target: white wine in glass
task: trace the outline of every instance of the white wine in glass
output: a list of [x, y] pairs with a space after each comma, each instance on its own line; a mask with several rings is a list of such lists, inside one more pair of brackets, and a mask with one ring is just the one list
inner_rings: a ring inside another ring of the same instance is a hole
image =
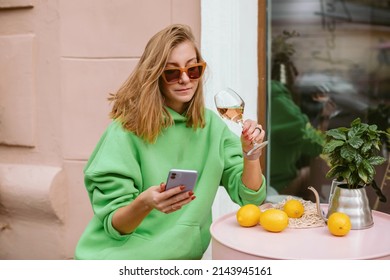
[[[243, 115], [245, 106], [245, 102], [243, 100], [235, 91], [230, 88], [225, 88], [216, 94], [214, 97], [215, 104], [218, 112], [222, 118], [230, 120], [239, 124], [243, 127]], [[248, 156], [258, 149], [262, 148], [268, 144], [268, 140], [261, 143], [254, 142], [253, 147], [247, 154]]]

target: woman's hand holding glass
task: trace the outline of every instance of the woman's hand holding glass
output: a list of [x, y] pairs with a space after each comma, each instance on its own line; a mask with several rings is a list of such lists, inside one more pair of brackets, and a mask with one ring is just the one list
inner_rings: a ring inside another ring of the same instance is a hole
[[[251, 159], [257, 159], [261, 156], [262, 150], [261, 148], [260, 148], [253, 150], [253, 143], [255, 143], [259, 144], [264, 143], [263, 140], [265, 136], [265, 131], [263, 130], [261, 125], [257, 124], [257, 122], [253, 120], [247, 120], [243, 122], [243, 128], [241, 138], [242, 148], [244, 155], [244, 157]], [[251, 151], [252, 151], [250, 155], [247, 154]]]
[[[235, 122], [241, 125], [242, 129], [242, 138], [244, 156], [250, 159], [254, 159], [258, 158], [261, 154], [261, 149], [267, 145], [268, 141], [263, 141], [265, 134], [261, 126], [254, 121], [250, 120], [243, 121], [243, 115], [245, 106], [245, 102], [243, 100], [235, 91], [230, 88], [225, 88], [216, 94], [214, 97], [215, 104], [218, 112], [222, 118]], [[248, 138], [250, 142], [250, 148], [248, 145]]]

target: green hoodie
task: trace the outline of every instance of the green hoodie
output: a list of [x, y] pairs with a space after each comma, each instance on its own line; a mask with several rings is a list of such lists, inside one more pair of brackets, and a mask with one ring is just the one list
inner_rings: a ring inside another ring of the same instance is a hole
[[[85, 168], [85, 183], [94, 212], [94, 216], [78, 242], [75, 254], [75, 259], [135, 259], [139, 260], [154, 259], [201, 259], [211, 240], [209, 229], [212, 221], [212, 205], [219, 186], [224, 186], [233, 201], [241, 206], [250, 203], [259, 205], [264, 201], [266, 194], [265, 178], [259, 191], [253, 191], [245, 187], [241, 180], [243, 168], [242, 148], [240, 140], [215, 113], [207, 109], [205, 113], [206, 121], [205, 128], [195, 130], [186, 126], [186, 118], [168, 108], [176, 124], [163, 131], [154, 144], [148, 144], [132, 133], [124, 130], [119, 121], [113, 121], [100, 139]], [[132, 234], [122, 235], [114, 229], [111, 222], [115, 210], [130, 203], [142, 192], [151, 186], [166, 182], [168, 172], [172, 168], [197, 170], [199, 174], [197, 183], [194, 189], [196, 199], [178, 211], [168, 214], [153, 209]]]

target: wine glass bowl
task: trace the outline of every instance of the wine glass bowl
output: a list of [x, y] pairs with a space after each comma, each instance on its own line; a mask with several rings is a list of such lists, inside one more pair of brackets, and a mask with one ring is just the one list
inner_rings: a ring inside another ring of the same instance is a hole
[[243, 100], [236, 92], [229, 88], [226, 88], [217, 93], [214, 98], [218, 113], [220, 114], [222, 118], [230, 120], [240, 124], [242, 127], [243, 123], [243, 114], [245, 106], [245, 102]]
[[[245, 105], [245, 103], [238, 93], [236, 93], [233, 89], [229, 88], [225, 88], [217, 93], [214, 97], [215, 104], [218, 112], [222, 118], [238, 123], [243, 128], [243, 116]], [[268, 141], [263, 141], [265, 142], [259, 143], [253, 142], [253, 148], [246, 154], [249, 156], [255, 151], [267, 145]]]

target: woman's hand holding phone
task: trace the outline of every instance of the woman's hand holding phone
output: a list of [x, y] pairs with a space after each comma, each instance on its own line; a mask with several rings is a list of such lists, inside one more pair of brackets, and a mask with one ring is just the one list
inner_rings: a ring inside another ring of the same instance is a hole
[[193, 191], [197, 180], [197, 171], [191, 170], [171, 169], [168, 175], [167, 182], [163, 188], [165, 194], [169, 195], [168, 200], [167, 198], [168, 206], [162, 212], [166, 213], [170, 213], [180, 209], [184, 205], [190, 202], [195, 199]]
[[139, 195], [144, 197], [145, 204], [152, 209], [156, 209], [164, 213], [171, 213], [180, 209], [185, 205], [195, 199], [193, 189], [196, 183], [197, 177], [197, 172], [192, 170], [183, 170], [173, 169], [168, 173], [167, 183], [162, 183], [158, 186], [153, 186], [144, 192]]
[[163, 207], [159, 210], [162, 212], [166, 213], [170, 213], [176, 211], [180, 209], [185, 205], [189, 203], [193, 200], [196, 199], [192, 190], [188, 191], [185, 190], [185, 186], [182, 185], [171, 188], [167, 190], [165, 190], [166, 186], [166, 184], [162, 183], [161, 185], [164, 190], [161, 194], [165, 198], [160, 205]]

